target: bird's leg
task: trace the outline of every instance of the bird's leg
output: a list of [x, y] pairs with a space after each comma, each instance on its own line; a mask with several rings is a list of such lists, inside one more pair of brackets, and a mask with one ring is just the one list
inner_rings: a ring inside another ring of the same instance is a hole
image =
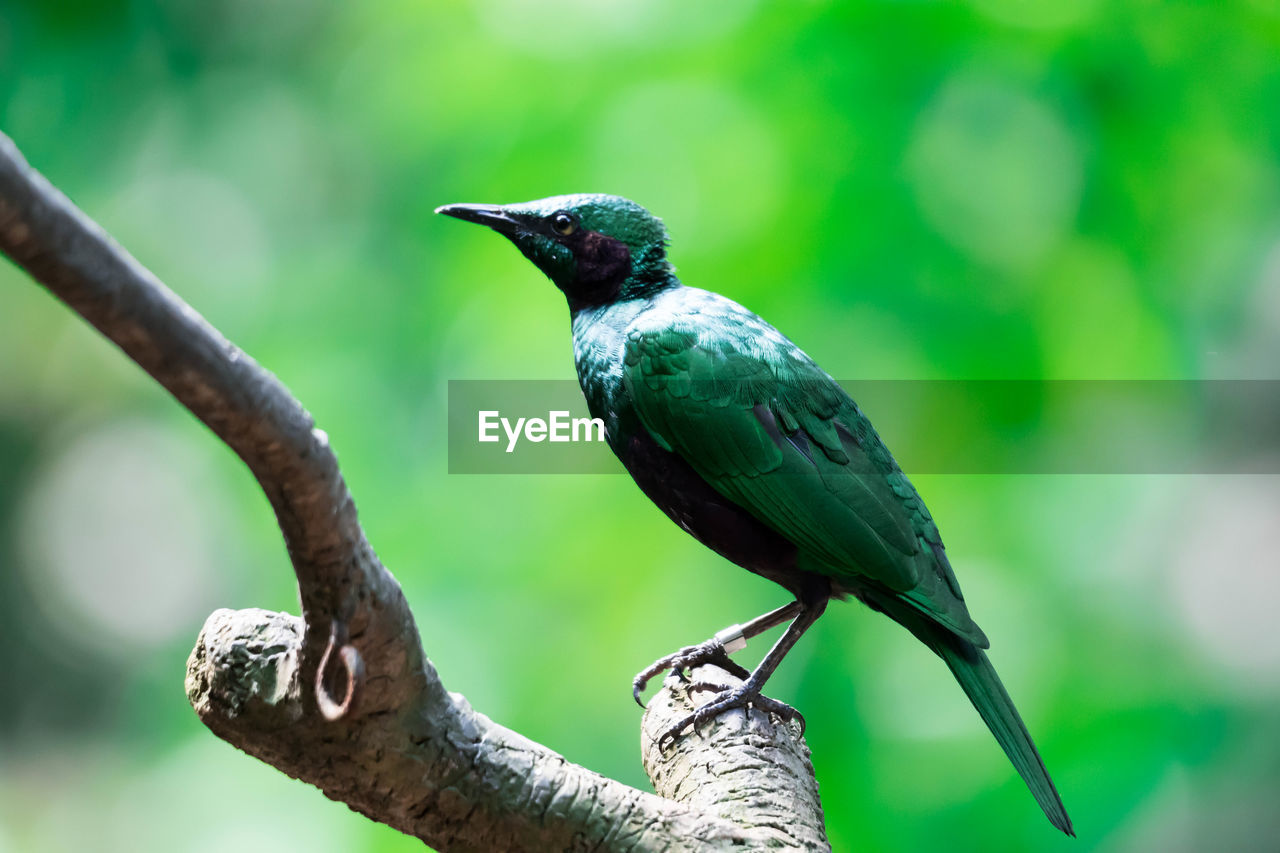
[[676, 652], [659, 659], [637, 675], [633, 680], [633, 697], [640, 706], [645, 707], [639, 696], [651, 678], [668, 669], [673, 670], [682, 680], [686, 680], [684, 670], [707, 663], [714, 664], [746, 680], [751, 674], [731, 659], [728, 654], [745, 648], [747, 640], [779, 624], [795, 617], [802, 610], [802, 604], [797, 600], [748, 622], [744, 625], [731, 625], [703, 643], [683, 648]]
[[[777, 716], [785, 722], [799, 719], [803, 733], [804, 721], [799, 712], [785, 704], [761, 695], [760, 690], [785, 656], [803, 634], [824, 613], [827, 602], [825, 597], [811, 603], [796, 601], [794, 607], [798, 614], [781, 637], [753, 672], [738, 687], [705, 683], [692, 684], [688, 689], [692, 691], [711, 690], [720, 694], [714, 700], [672, 726], [659, 737], [659, 748], [663, 749], [673, 743], [683, 730], [691, 725], [695, 728], [730, 709], [751, 706]], [[769, 616], [781, 613], [784, 608]]]

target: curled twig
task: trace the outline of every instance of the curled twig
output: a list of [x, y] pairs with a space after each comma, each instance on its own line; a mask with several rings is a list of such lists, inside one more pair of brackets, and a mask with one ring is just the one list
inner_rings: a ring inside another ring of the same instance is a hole
[[[364, 662], [358, 650], [347, 642], [347, 629], [344, 622], [334, 619], [331, 624], [330, 637], [316, 671], [315, 692], [316, 702], [323, 717], [331, 723], [353, 714], [364, 677]], [[329, 675], [330, 664], [335, 648], [338, 652], [337, 658], [342, 662], [345, 685], [340, 701], [335, 701], [329, 687], [333, 680]]]

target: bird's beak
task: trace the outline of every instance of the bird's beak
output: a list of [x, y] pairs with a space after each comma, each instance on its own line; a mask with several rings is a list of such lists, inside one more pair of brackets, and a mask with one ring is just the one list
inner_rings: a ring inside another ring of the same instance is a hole
[[435, 212], [470, 222], [485, 225], [503, 234], [511, 234], [526, 227], [523, 223], [509, 215], [502, 207], [493, 205], [469, 204], [454, 204], [438, 207]]

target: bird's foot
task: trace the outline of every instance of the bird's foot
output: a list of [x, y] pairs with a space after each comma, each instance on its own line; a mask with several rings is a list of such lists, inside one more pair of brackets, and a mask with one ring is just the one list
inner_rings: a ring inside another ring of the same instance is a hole
[[696, 645], [685, 647], [674, 653], [659, 659], [635, 676], [633, 680], [633, 698], [642, 708], [646, 707], [640, 696], [650, 679], [669, 669], [683, 681], [689, 681], [684, 671], [704, 664], [711, 664], [719, 667], [742, 679], [748, 679], [750, 672], [732, 660], [723, 642], [716, 637]]
[[687, 689], [689, 693], [709, 691], [719, 694], [714, 699], [666, 730], [658, 739], [658, 748], [663, 751], [673, 744], [683, 731], [690, 726], [695, 730], [726, 711], [737, 708], [761, 710], [777, 718], [784, 724], [797, 720], [802, 736], [805, 730], [805, 721], [800, 712], [786, 704], [762, 695], [749, 681], [734, 686], [704, 682], [692, 683]]

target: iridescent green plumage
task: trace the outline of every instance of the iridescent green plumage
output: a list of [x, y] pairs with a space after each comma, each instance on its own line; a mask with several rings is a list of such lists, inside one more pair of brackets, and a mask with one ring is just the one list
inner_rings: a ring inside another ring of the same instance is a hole
[[713, 294], [687, 289], [657, 302], [678, 298], [683, 308], [696, 303], [697, 330], [681, 329], [681, 323], [652, 308], [630, 326], [625, 348], [623, 381], [644, 426], [663, 448], [681, 455], [714, 488], [771, 526], [798, 547], [799, 569], [830, 577], [837, 585], [896, 593], [962, 637], [986, 648], [987, 639], [969, 616], [928, 511], [869, 423], [843, 389], [796, 347], [753, 314]]
[[[580, 381], [591, 412], [605, 420], [609, 444], [644, 491], [680, 526], [725, 557], [788, 588], [798, 602], [783, 615], [796, 617], [788, 631], [741, 688], [725, 688], [715, 702], [668, 734], [720, 710], [752, 703], [789, 717], [794, 711], [758, 694], [765, 680], [830, 599], [853, 596], [893, 618], [943, 658], [1055, 826], [1072, 834], [1070, 821], [1024, 725], [986, 655], [987, 638], [970, 617], [935, 524], [923, 502], [855, 402], [797, 346], [756, 315], [723, 296], [681, 285], [665, 258], [666, 235], [660, 221], [630, 201], [611, 196], [564, 196], [508, 207], [452, 206], [440, 212], [487, 224], [505, 234], [566, 293], [572, 313], [575, 356]], [[722, 643], [712, 639], [691, 656], [677, 653], [643, 673], [637, 684], [664, 666], [684, 667], [701, 660], [727, 661]]]

